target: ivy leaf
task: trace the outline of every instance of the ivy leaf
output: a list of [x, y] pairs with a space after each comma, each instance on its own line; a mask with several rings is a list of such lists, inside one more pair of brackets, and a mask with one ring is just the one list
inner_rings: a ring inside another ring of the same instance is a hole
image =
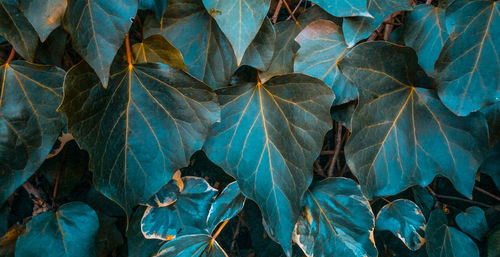
[[471, 236], [475, 239], [480, 241], [487, 232], [488, 231], [488, 227], [484, 211], [480, 208], [475, 206], [470, 206], [472, 207], [467, 208], [465, 212], [460, 213], [454, 218], [459, 228]]
[[498, 229], [495, 231], [489, 236], [487, 244], [487, 256], [490, 257], [496, 257], [500, 256], [500, 229]]
[[319, 80], [300, 74], [290, 74], [274, 77], [264, 84], [246, 83], [218, 90], [219, 100], [222, 106], [221, 122], [214, 125], [204, 147], [208, 157], [236, 179], [244, 195], [256, 201], [262, 211], [265, 222], [268, 226], [270, 236], [278, 240], [287, 254], [291, 256], [291, 239], [294, 226], [299, 214], [300, 200], [312, 180], [311, 167], [321, 148], [321, 143], [325, 133], [331, 128], [329, 109], [334, 97], [330, 89]]
[[485, 174], [489, 175], [493, 180], [498, 188], [500, 188], [500, 172], [498, 172], [498, 167], [500, 167], [500, 101], [481, 110], [482, 114], [483, 112], [488, 122], [489, 132], [489, 144], [490, 148], [488, 154], [488, 156], [481, 165], [480, 171]]
[[434, 65], [448, 37], [448, 33], [445, 24], [445, 10], [440, 7], [435, 7], [431, 5], [417, 5], [415, 10], [407, 13], [404, 28], [404, 37], [406, 44], [414, 49], [417, 53], [420, 66], [429, 74], [434, 73]]
[[434, 206], [434, 199], [432, 195], [428, 192], [428, 190], [423, 187], [419, 186], [415, 186], [410, 190], [412, 190], [413, 198], [417, 204], [420, 208], [425, 217], [428, 218], [432, 209]]
[[145, 36], [156, 34], [161, 34], [181, 52], [189, 72], [195, 77], [203, 81], [215, 89], [223, 87], [227, 85], [233, 73], [237, 69], [235, 56], [230, 43], [219, 28], [214, 20], [206, 11], [201, 0], [170, 0], [167, 10], [160, 22], [151, 16], [146, 19], [144, 31]]
[[174, 174], [171, 180], [165, 185], [146, 202], [143, 204], [147, 206], [151, 206], [156, 208], [168, 206], [176, 202], [178, 198], [177, 197], [182, 191], [184, 187], [184, 183], [180, 177], [181, 173], [179, 169]]
[[0, 67], [0, 170], [0, 205], [41, 166], [66, 122], [64, 116], [56, 112], [57, 107], [62, 97], [62, 86], [65, 73], [62, 69], [50, 66], [32, 64], [22, 61], [15, 61]]
[[95, 238], [97, 234], [99, 226], [99, 222], [98, 217], [95, 211], [87, 205], [81, 202], [71, 202], [62, 206], [55, 212], [45, 212], [35, 217], [27, 223], [25, 233], [18, 238], [16, 245], [16, 256], [20, 257], [43, 256], [66, 257], [95, 256]]
[[186, 256], [197, 257], [226, 257], [228, 256], [219, 244], [210, 235], [200, 234], [194, 235], [187, 235], [176, 238], [167, 242], [163, 245], [155, 256], [158, 257], [182, 257]]
[[386, 230], [390, 231], [402, 241], [410, 250], [415, 251], [419, 249], [425, 242], [424, 234], [425, 228], [425, 218], [419, 207], [412, 201], [404, 199], [399, 199], [385, 205], [379, 212], [376, 219], [376, 226], [377, 230]]
[[303, 73], [317, 78], [323, 80], [326, 84], [332, 88], [336, 96], [334, 106], [348, 102], [357, 98], [357, 92], [356, 87], [345, 78], [340, 72], [337, 65], [339, 61], [348, 50], [341, 30], [334, 22], [325, 20], [318, 20], [309, 24], [305, 29], [301, 31], [295, 39], [301, 45], [295, 58], [294, 65], [294, 71]]
[[425, 234], [428, 257], [479, 257], [479, 251], [476, 244], [468, 236], [456, 229], [447, 225], [447, 218], [441, 209], [435, 209], [431, 214], [427, 224]]
[[366, 17], [345, 17], [343, 24], [343, 31], [348, 47], [352, 47], [359, 41], [368, 37], [383, 21], [387, 16], [398, 11], [413, 10], [410, 1], [406, 0], [368, 0], [368, 11], [374, 18]]
[[156, 239], [148, 239], [142, 234], [141, 229], [141, 220], [147, 207], [139, 205], [131, 217], [130, 225], [127, 231], [127, 238], [128, 252], [129, 256], [144, 257], [150, 257], [154, 255], [160, 247], [160, 246], [164, 241]]
[[89, 151], [91, 158], [91, 168], [94, 173], [94, 184], [97, 190], [120, 205], [129, 216], [135, 205], [148, 199], [170, 180], [176, 170], [187, 165], [191, 155], [202, 146], [211, 124], [219, 119], [219, 108], [215, 100], [215, 94], [204, 84], [182, 71], [163, 64], [137, 64], [133, 65], [123, 64], [117, 61], [112, 68], [112, 75], [107, 90], [100, 85], [99, 80], [86, 63], [82, 62], [71, 69], [65, 79], [65, 94], [60, 110], [67, 115], [69, 130], [83, 149]]
[[270, 6], [271, 0], [203, 0], [203, 3], [206, 9], [209, 13], [216, 21], [222, 31], [226, 36], [233, 47], [237, 59], [238, 67], [246, 50], [258, 32], [266, 16]]
[[444, 105], [458, 115], [463, 116], [478, 110], [487, 105], [500, 100], [500, 61], [497, 48], [500, 44], [500, 10], [497, 2], [486, 0], [475, 0], [466, 2], [456, 15], [452, 16], [455, 20], [454, 30], [445, 44], [435, 65], [438, 81], [438, 93]]
[[161, 19], [167, 8], [168, 0], [139, 0], [139, 9], [144, 10], [150, 10], [154, 12], [157, 19]]
[[271, 21], [267, 18], [265, 18], [258, 33], [257, 34], [246, 50], [240, 65], [248, 65], [253, 67], [262, 71], [267, 69], [270, 64], [275, 50], [276, 32]]
[[67, 0], [68, 4], [64, 20], [64, 25], [67, 31], [71, 34], [72, 38], [73, 47], [95, 71], [101, 81], [103, 86], [107, 87], [110, 76], [110, 67], [115, 56], [121, 46], [126, 35], [132, 23], [132, 18], [135, 17], [138, 7], [137, 0], [118, 0], [114, 1], [102, 0]]
[[356, 84], [360, 93], [359, 103], [352, 120], [352, 134], [345, 148], [346, 156], [349, 166], [358, 179], [364, 192], [370, 197], [395, 194], [412, 185], [427, 186], [437, 174], [449, 178], [460, 193], [467, 196], [471, 195], [477, 169], [485, 156], [487, 148], [487, 129], [483, 115], [475, 113], [467, 117], [457, 117], [442, 104], [433, 90], [415, 86], [429, 86], [419, 82], [423, 79], [417, 77], [419, 67], [415, 52], [410, 48], [383, 42], [370, 42], [361, 44], [348, 53], [340, 63], [341, 71]]
[[226, 187], [213, 203], [210, 209], [208, 216], [207, 223], [209, 231], [213, 231], [219, 223], [230, 219], [235, 216], [240, 212], [244, 205], [246, 199], [241, 192], [237, 182], [233, 182], [226, 186]]
[[112, 251], [123, 244], [123, 237], [116, 225], [116, 218], [108, 217], [106, 214], [98, 213], [99, 220], [99, 224], [98, 237], [96, 237], [96, 257], [106, 257], [113, 253]]
[[0, 0], [0, 35], [5, 38], [22, 57], [29, 61], [33, 61], [38, 41], [38, 36], [34, 28], [28, 20], [18, 8], [18, 2], [15, 0]]
[[163, 36], [159, 35], [152, 35], [146, 39], [141, 43], [133, 44], [132, 49], [133, 59], [134, 63], [158, 63], [156, 62], [167, 64], [173, 67], [178, 68], [183, 70], [187, 70], [182, 55], [179, 50], [170, 44]]
[[372, 16], [368, 11], [368, 1], [366, 0], [315, 0], [314, 2], [332, 15], [339, 17], [359, 16], [372, 17]]
[[65, 53], [66, 47], [66, 43], [69, 35], [62, 27], [58, 27], [53, 31], [45, 41], [38, 46], [36, 53], [36, 60], [38, 60], [42, 63], [55, 66], [62, 67], [63, 58]]
[[19, 4], [19, 7], [30, 22], [39, 36], [41, 41], [44, 42], [48, 37], [54, 29], [55, 30], [61, 24], [61, 20], [65, 12], [67, 4], [66, 0], [47, 0], [43, 1], [33, 0], [18, 0]]
[[333, 105], [330, 110], [331, 115], [332, 119], [338, 122], [342, 123], [342, 125], [350, 131], [352, 131], [352, 116], [356, 107], [357, 107], [357, 101], [355, 100], [339, 105]]
[[353, 180], [345, 178], [328, 178], [313, 184], [303, 197], [302, 204], [301, 213], [295, 229], [294, 240], [308, 256], [377, 256], [377, 251], [373, 237], [374, 223], [374, 216], [371, 210], [369, 202], [362, 194], [359, 186]]

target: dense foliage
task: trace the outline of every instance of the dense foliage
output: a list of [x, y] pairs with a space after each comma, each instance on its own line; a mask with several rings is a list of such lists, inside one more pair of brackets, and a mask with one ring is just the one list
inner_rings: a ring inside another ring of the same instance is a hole
[[494, 0], [312, 0], [0, 0], [0, 251], [0, 256], [30, 257], [35, 256], [97, 257], [116, 256], [262, 256], [289, 256], [427, 256], [451, 257], [500, 256], [500, 5]]

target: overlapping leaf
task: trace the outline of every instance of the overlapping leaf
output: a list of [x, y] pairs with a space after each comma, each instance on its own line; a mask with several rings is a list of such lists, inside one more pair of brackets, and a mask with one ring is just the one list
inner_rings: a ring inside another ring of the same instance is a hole
[[377, 251], [373, 237], [374, 223], [374, 216], [371, 210], [369, 202], [362, 194], [359, 186], [352, 180], [344, 178], [328, 178], [312, 185], [303, 198], [301, 213], [295, 229], [294, 240], [308, 256], [351, 256], [355, 257], [368, 256], [377, 256]]
[[237, 180], [245, 196], [255, 200], [262, 210], [264, 219], [269, 229], [268, 233], [279, 241], [287, 254], [291, 255], [291, 245], [292, 231], [299, 214], [300, 200], [312, 180], [311, 166], [320, 150], [323, 137], [330, 126], [329, 108], [333, 100], [333, 95], [330, 89], [317, 79], [300, 74], [290, 74], [274, 77], [264, 84], [247, 83], [219, 90], [219, 100], [222, 106], [221, 122], [214, 125], [204, 148], [209, 158]]
[[130, 225], [126, 235], [127, 237], [128, 252], [129, 256], [142, 257], [149, 257], [156, 253], [164, 241], [156, 239], [149, 239], [145, 238], [141, 231], [141, 221], [146, 208], [145, 206], [139, 206], [135, 211], [131, 217]]
[[163, 36], [159, 35], [153, 35], [143, 40], [145, 41], [133, 45], [132, 48], [133, 59], [134, 63], [154, 63], [158, 62], [162, 63], [167, 64], [173, 67], [185, 70], [187, 69], [184, 63], [182, 55], [179, 50], [170, 44]]
[[270, 20], [266, 18], [263, 23], [259, 31], [255, 37], [246, 50], [240, 65], [248, 65], [260, 70], [266, 70], [270, 64], [275, 50], [276, 32]]
[[314, 2], [328, 12], [333, 15], [339, 17], [357, 16], [361, 16], [372, 17], [368, 10], [368, 0], [315, 0]]
[[23, 12], [26, 17], [31, 23], [38, 34], [42, 42], [44, 42], [52, 31], [56, 29], [61, 23], [62, 18], [65, 12], [67, 4], [67, 0], [47, 0], [43, 1], [33, 0], [18, 0], [19, 4], [19, 7]]
[[163, 245], [155, 256], [156, 257], [182, 257], [186, 256], [195, 257], [226, 257], [228, 256], [220, 245], [210, 235], [200, 234], [195, 235], [187, 235], [179, 237], [169, 241]]
[[107, 89], [103, 88], [89, 66], [82, 62], [70, 70], [65, 79], [65, 96], [60, 109], [67, 115], [69, 122], [69, 130], [83, 148], [90, 153], [95, 186], [99, 191], [119, 204], [129, 215], [132, 208], [137, 204], [145, 201], [167, 183], [177, 169], [186, 166], [191, 155], [202, 146], [211, 124], [219, 119], [219, 108], [215, 100], [215, 94], [204, 84], [182, 71], [163, 64], [142, 64], [128, 65], [117, 62], [112, 66], [113, 72]]
[[168, 2], [168, 0], [139, 0], [139, 9], [144, 10], [150, 10], [154, 12], [157, 19], [159, 19], [162, 17], [166, 10]]
[[38, 169], [51, 149], [56, 139], [65, 125], [66, 121], [63, 115], [56, 112], [57, 107], [62, 98], [62, 86], [65, 73], [62, 69], [49, 66], [31, 64], [23, 61], [16, 61], [0, 66], [0, 205], [22, 184]]
[[485, 215], [484, 211], [480, 208], [476, 206], [472, 206], [467, 208], [465, 212], [460, 213], [454, 218], [459, 228], [477, 240], [481, 240], [488, 230], [488, 226]]
[[207, 224], [209, 231], [213, 231], [219, 223], [223, 222], [230, 219], [238, 214], [243, 207], [246, 199], [241, 192], [237, 182], [233, 182], [226, 186], [226, 187], [213, 203], [208, 214]]
[[116, 54], [121, 46], [132, 23], [132, 18], [136, 16], [138, 5], [137, 0], [116, 0], [112, 1], [106, 0], [67, 0], [68, 5], [64, 19], [65, 28], [72, 35], [72, 42], [75, 49], [95, 71], [100, 79], [104, 87], [107, 87], [110, 75], [110, 66]]
[[456, 1], [450, 8], [456, 4], [464, 4], [457, 12], [446, 19], [455, 19], [452, 31], [435, 65], [438, 78], [438, 93], [444, 105], [457, 114], [463, 116], [480, 109], [485, 105], [494, 103], [500, 100], [500, 57], [497, 48], [500, 44], [500, 7], [497, 2], [486, 0], [476, 0], [464, 2]]
[[499, 189], [500, 187], [500, 174], [499, 170], [500, 164], [500, 102], [489, 106], [481, 110], [482, 114], [483, 112], [488, 122], [489, 134], [489, 145], [490, 149], [488, 153], [488, 156], [481, 165], [480, 172], [490, 175]]
[[395, 194], [412, 185], [428, 185], [436, 175], [445, 176], [451, 180], [458, 191], [467, 196], [471, 196], [476, 171], [485, 156], [487, 148], [487, 127], [483, 116], [476, 113], [466, 117], [457, 117], [442, 104], [433, 90], [419, 87], [431, 85], [421, 84], [425, 79], [417, 77], [419, 68], [415, 52], [410, 48], [383, 42], [368, 42], [355, 47], [340, 63], [341, 70], [357, 86], [360, 93], [359, 103], [352, 120], [352, 134], [345, 148], [346, 155], [349, 166], [358, 179], [364, 192], [370, 197]]
[[318, 20], [311, 23], [299, 33], [295, 40], [300, 44], [300, 48], [294, 60], [294, 71], [315, 77], [324, 81], [327, 85], [331, 87], [336, 96], [335, 105], [346, 103], [357, 98], [357, 91], [355, 86], [350, 82], [340, 72], [337, 65], [339, 61], [348, 50], [341, 30], [334, 22], [325, 20]]

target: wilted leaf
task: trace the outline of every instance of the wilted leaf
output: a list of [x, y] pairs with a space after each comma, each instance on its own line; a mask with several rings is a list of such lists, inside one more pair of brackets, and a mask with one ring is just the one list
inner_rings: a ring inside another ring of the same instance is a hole
[[132, 49], [133, 59], [134, 63], [158, 63], [156, 62], [167, 64], [173, 67], [188, 71], [187, 70], [182, 55], [179, 50], [170, 44], [163, 36], [159, 35], [152, 35], [146, 39], [141, 43], [133, 44]]
[[226, 187], [212, 204], [208, 215], [207, 224], [209, 231], [213, 231], [219, 223], [230, 219], [235, 216], [240, 212], [244, 205], [246, 199], [241, 192], [237, 182], [233, 182], [226, 186]]
[[352, 134], [345, 148], [346, 156], [349, 166], [358, 179], [364, 192], [370, 197], [395, 194], [412, 185], [427, 186], [437, 174], [449, 178], [459, 192], [467, 196], [471, 195], [477, 168], [485, 157], [487, 144], [487, 127], [483, 116], [476, 113], [466, 117], [457, 117], [442, 104], [433, 90], [419, 87], [419, 79], [415, 71], [419, 69], [415, 52], [410, 48], [383, 42], [368, 42], [355, 47], [340, 63], [341, 71], [356, 84], [360, 93], [359, 103], [353, 117]]
[[41, 41], [44, 42], [52, 31], [56, 29], [61, 23], [61, 20], [66, 10], [67, 2], [66, 0], [18, 0], [19, 4], [19, 7], [30, 22], [33, 26], [39, 36]]
[[474, 238], [480, 241], [485, 234], [488, 230], [488, 226], [485, 215], [484, 211], [480, 208], [476, 206], [472, 206], [467, 208], [465, 212], [459, 213], [455, 218], [456, 223], [460, 229]]
[[139, 0], [139, 9], [144, 10], [150, 10], [154, 12], [157, 19], [159, 19], [162, 17], [166, 10], [168, 2], [168, 0]]
[[361, 16], [372, 17], [368, 10], [368, 4], [367, 0], [315, 0], [314, 2], [328, 12], [333, 15], [339, 17], [357, 16]]
[[228, 256], [218, 243], [209, 235], [199, 234], [194, 235], [187, 235], [176, 238], [167, 242], [163, 245], [155, 256], [156, 257], [182, 257], [186, 256], [195, 257], [226, 257]]
[[259, 31], [255, 37], [246, 50], [240, 65], [248, 65], [260, 70], [266, 70], [269, 66], [271, 62], [275, 49], [276, 33], [272, 23], [267, 17], [265, 19], [261, 26]]

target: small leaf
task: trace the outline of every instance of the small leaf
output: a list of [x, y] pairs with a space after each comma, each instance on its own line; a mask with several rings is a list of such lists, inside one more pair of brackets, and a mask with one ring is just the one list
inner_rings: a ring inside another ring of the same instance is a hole
[[167, 64], [173, 67], [188, 71], [187, 70], [182, 55], [179, 50], [170, 44], [163, 36], [159, 35], [152, 35], [146, 39], [141, 43], [133, 44], [132, 49], [133, 59], [134, 63], [162, 63]]
[[415, 186], [411, 188], [413, 195], [413, 197], [415, 201], [422, 211], [424, 215], [424, 217], [428, 218], [434, 206], [434, 199], [432, 195], [428, 192], [428, 190], [423, 187], [419, 186]]
[[23, 235], [18, 238], [16, 245], [16, 257], [48, 256], [59, 257], [74, 257], [87, 256], [91, 257], [96, 255], [95, 250], [95, 238], [97, 234], [99, 226], [99, 222], [98, 217], [95, 211], [87, 205], [81, 202], [72, 202], [63, 205], [55, 212], [45, 212], [35, 217], [27, 223], [26, 230]]
[[139, 9], [144, 10], [150, 10], [154, 12], [157, 19], [161, 19], [167, 8], [168, 0], [139, 0]]
[[56, 29], [61, 24], [61, 20], [66, 10], [67, 4], [67, 0], [46, 0], [42, 1], [36, 0], [18, 0], [19, 4], [19, 7], [30, 22], [33, 26], [39, 36], [41, 41], [44, 42], [52, 31]]
[[328, 12], [333, 15], [339, 17], [359, 16], [372, 17], [372, 16], [368, 11], [368, 0], [315, 0], [314, 2]]
[[169, 206], [177, 201], [177, 197], [181, 192], [183, 190], [184, 184], [180, 177], [180, 170], [178, 170], [173, 176], [171, 180], [165, 185], [147, 201], [144, 204], [147, 206], [151, 206], [156, 208]]
[[332, 119], [338, 122], [342, 123], [342, 125], [350, 131], [352, 131], [352, 117], [355, 110], [357, 106], [357, 101], [352, 101], [339, 105], [333, 105], [330, 110], [331, 115]]
[[253, 67], [262, 71], [267, 69], [270, 64], [275, 50], [276, 32], [271, 21], [266, 17], [259, 31], [255, 37], [246, 50], [240, 65], [248, 65]]
[[419, 249], [425, 242], [424, 234], [425, 228], [425, 218], [420, 209], [416, 204], [411, 201], [403, 199], [399, 199], [395, 201], [387, 204], [379, 211], [376, 220], [376, 226], [377, 230], [389, 230], [403, 242], [410, 250], [415, 251]]
[[471, 236], [475, 239], [480, 241], [485, 234], [488, 230], [488, 227], [484, 211], [480, 208], [475, 206], [470, 206], [472, 207], [467, 208], [465, 212], [459, 213], [455, 218], [456, 223], [460, 229]]
[[207, 223], [209, 231], [213, 231], [219, 223], [230, 219], [237, 215], [243, 207], [246, 199], [241, 192], [237, 182], [232, 182], [231, 184], [227, 185], [223, 192], [219, 195], [215, 201], [213, 202], [208, 215]]
[[436, 209], [431, 214], [427, 224], [425, 234], [428, 257], [479, 257], [479, 251], [477, 245], [468, 236], [456, 229], [447, 225], [447, 218], [441, 209]]
[[308, 256], [347, 256], [345, 257], [377, 256], [377, 251], [373, 237], [374, 223], [374, 216], [371, 210], [368, 200], [363, 196], [359, 187], [353, 180], [344, 178], [329, 178], [313, 184], [303, 197], [302, 204], [301, 213], [295, 229], [294, 240]]
[[229, 257], [222, 248], [210, 235], [200, 234], [195, 235], [187, 235], [176, 238], [167, 242], [163, 245], [155, 256], [156, 257], [183, 257], [187, 256], [194, 257]]
[[165, 241], [156, 239], [149, 239], [145, 238], [141, 231], [141, 220], [146, 209], [146, 206], [138, 206], [131, 218], [130, 225], [126, 235], [127, 235], [128, 255], [136, 257], [150, 257], [157, 252], [161, 245]]

